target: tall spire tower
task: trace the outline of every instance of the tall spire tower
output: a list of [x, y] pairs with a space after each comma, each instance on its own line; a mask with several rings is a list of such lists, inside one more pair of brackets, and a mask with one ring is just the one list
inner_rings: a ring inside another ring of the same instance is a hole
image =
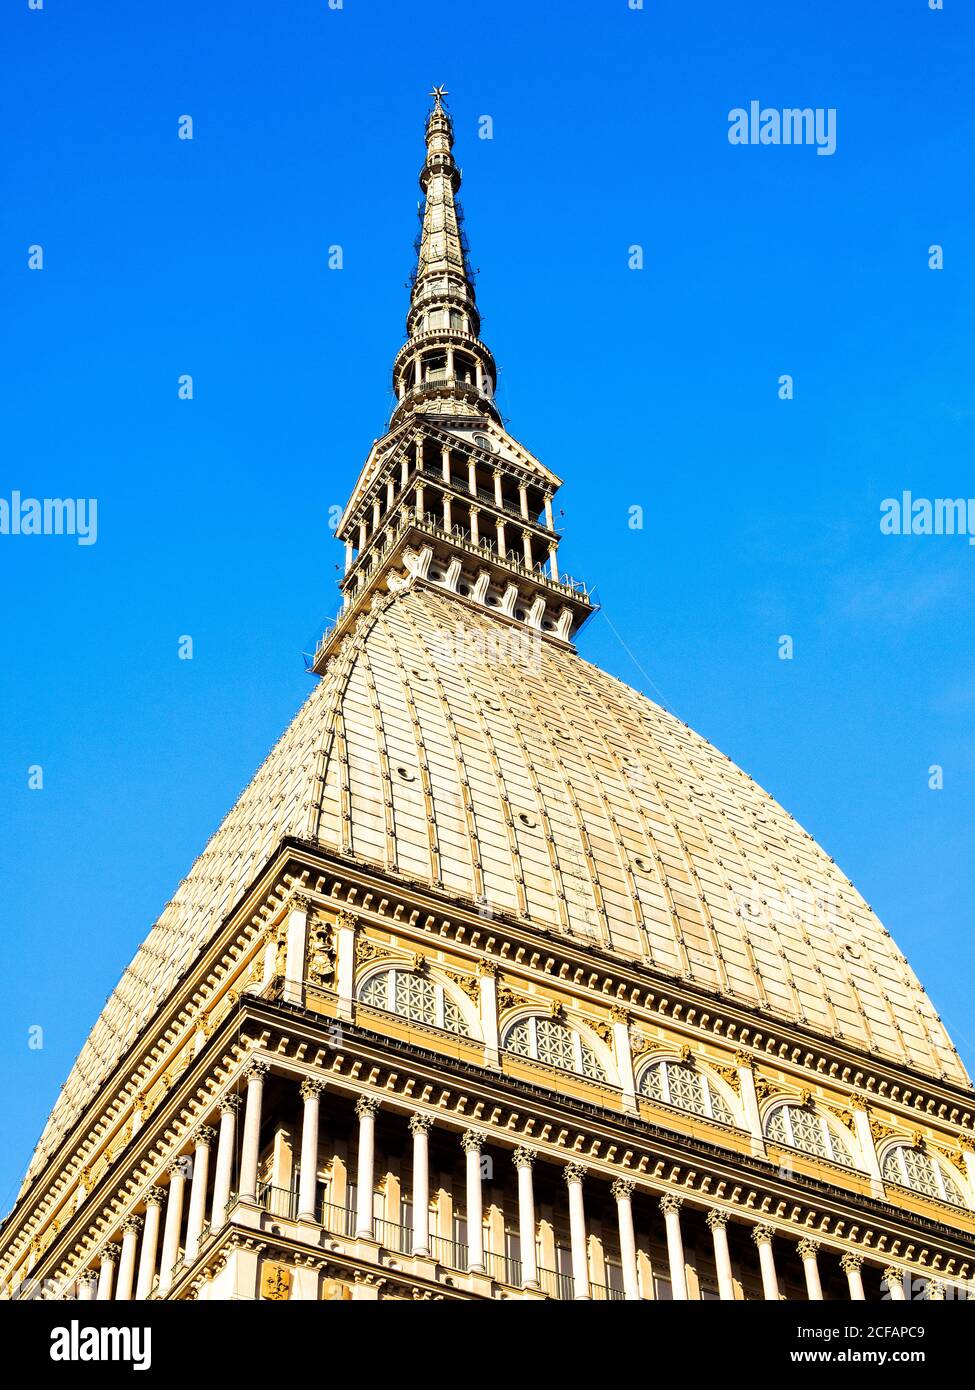
[[[592, 610], [585, 589], [559, 571], [552, 501], [560, 480], [509, 434], [495, 404], [496, 363], [483, 343], [462, 233], [450, 122], [439, 87], [426, 125], [423, 225], [390, 426], [370, 452], [338, 528], [347, 551], [343, 612], [318, 649], [308, 698], [176, 890], [109, 997], [53, 1107], [14, 1207], [0, 1227], [0, 1299], [107, 1300], [667, 1300], [705, 1299], [878, 1301], [969, 1288], [975, 1276], [975, 1092], [941, 1020], [891, 936], [824, 850], [744, 772], [681, 722], [576, 653], [571, 639]], [[60, 919], [44, 924], [55, 956]]]
[[594, 609], [585, 585], [560, 572], [552, 499], [562, 481], [508, 433], [495, 402], [497, 370], [493, 354], [480, 338], [480, 320], [457, 193], [462, 177], [453, 157], [453, 132], [442, 85], [433, 90], [434, 104], [426, 122], [426, 155], [419, 177], [425, 198], [406, 328], [407, 338], [394, 359], [392, 376], [396, 402], [386, 435], [373, 445], [337, 529], [346, 553], [342, 614], [320, 641], [314, 659], [315, 672], [323, 672], [350, 619], [375, 595], [411, 581], [435, 584], [471, 606], [553, 642], [568, 643]]
[[453, 126], [443, 103], [446, 92], [442, 86], [433, 89], [434, 107], [427, 118], [426, 135], [427, 154], [418, 180], [425, 197], [409, 313], [407, 317], [407, 340], [393, 362], [393, 386], [399, 401], [391, 421], [394, 425], [413, 409], [428, 414], [461, 416], [484, 415], [501, 422], [493, 400], [497, 374], [493, 355], [479, 338], [480, 321], [463, 228], [463, 213], [456, 199], [462, 176], [452, 156]]

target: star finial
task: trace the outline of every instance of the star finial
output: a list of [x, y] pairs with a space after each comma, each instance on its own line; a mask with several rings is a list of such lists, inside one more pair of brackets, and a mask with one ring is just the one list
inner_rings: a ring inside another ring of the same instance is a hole
[[443, 99], [449, 94], [445, 86], [441, 84], [434, 87], [430, 94], [434, 98], [436, 111], [443, 111]]

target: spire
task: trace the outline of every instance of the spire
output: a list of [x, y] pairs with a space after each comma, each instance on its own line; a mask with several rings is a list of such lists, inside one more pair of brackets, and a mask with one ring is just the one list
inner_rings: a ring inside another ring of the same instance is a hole
[[448, 93], [441, 84], [430, 93], [435, 103], [426, 121], [426, 157], [418, 178], [425, 197], [421, 212], [422, 225], [417, 244], [417, 266], [412, 278], [411, 301], [406, 323], [407, 340], [395, 358], [392, 381], [398, 401], [391, 423], [394, 427], [415, 409], [425, 414], [463, 416], [482, 415], [501, 420], [493, 401], [497, 374], [493, 356], [479, 338], [480, 323], [463, 222], [463, 212], [456, 198], [462, 175], [453, 158], [453, 128], [444, 100]]
[[393, 384], [398, 399], [385, 435], [374, 442], [335, 532], [346, 548], [342, 612], [321, 638], [309, 665], [321, 675], [353, 622], [374, 598], [396, 593], [412, 583], [433, 586], [457, 600], [459, 624], [467, 608], [493, 614], [500, 623], [529, 629], [541, 639], [568, 644], [594, 609], [585, 585], [560, 572], [553, 499], [561, 481], [508, 432], [494, 403], [496, 368], [492, 354], [479, 338], [480, 324], [457, 193], [462, 177], [453, 159], [453, 132], [443, 86], [437, 86], [426, 124], [426, 155], [419, 179], [425, 198], [404, 343], [393, 362]]

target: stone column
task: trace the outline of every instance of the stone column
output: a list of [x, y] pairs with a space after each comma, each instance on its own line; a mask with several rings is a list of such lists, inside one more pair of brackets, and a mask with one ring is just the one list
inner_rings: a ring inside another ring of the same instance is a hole
[[131, 1301], [135, 1272], [137, 1247], [139, 1234], [143, 1226], [143, 1219], [134, 1215], [123, 1221], [121, 1250], [115, 1294], [116, 1301]]
[[779, 1293], [772, 1246], [773, 1228], [763, 1225], [753, 1228], [752, 1237], [758, 1249], [764, 1296], [766, 1300], [778, 1301]]
[[357, 1164], [357, 1204], [355, 1234], [357, 1238], [374, 1239], [373, 1202], [374, 1176], [375, 1116], [380, 1103], [372, 1096], [361, 1096], [356, 1103], [355, 1111], [359, 1121], [359, 1134]]
[[525, 1146], [515, 1149], [513, 1160], [517, 1170], [518, 1181], [519, 1236], [522, 1266], [522, 1282], [524, 1287], [534, 1289], [539, 1288], [538, 1269], [536, 1251], [536, 1225], [534, 1201], [532, 1168], [536, 1157], [536, 1150]]
[[258, 1060], [251, 1063], [245, 1073], [247, 1088], [241, 1152], [239, 1200], [254, 1204], [257, 1200], [257, 1193], [263, 1084], [269, 1070], [267, 1063]]
[[159, 1292], [162, 1296], [169, 1291], [173, 1281], [173, 1269], [178, 1259], [186, 1175], [188, 1164], [186, 1157], [179, 1157], [169, 1165], [170, 1182], [168, 1192], [159, 1277]]
[[906, 1301], [907, 1297], [903, 1271], [893, 1266], [889, 1266], [884, 1269], [882, 1277], [891, 1301]]
[[469, 507], [469, 524], [471, 540], [474, 545], [480, 545], [479, 528], [479, 509], [475, 506]]
[[531, 570], [533, 566], [533, 557], [530, 531], [524, 530], [522, 534], [523, 560], [526, 567]]
[[216, 1131], [208, 1125], [201, 1125], [194, 1134], [195, 1146], [185, 1253], [186, 1264], [192, 1263], [197, 1258], [205, 1217], [205, 1207], [209, 1168], [210, 1147], [216, 1139]]
[[485, 1273], [483, 1229], [483, 1210], [481, 1176], [481, 1157], [482, 1137], [477, 1131], [469, 1130], [462, 1135], [461, 1143], [465, 1153], [466, 1179], [466, 1208], [468, 1243], [468, 1272]]
[[112, 1299], [114, 1275], [121, 1253], [119, 1244], [109, 1243], [101, 1251], [96, 1298], [100, 1301], [107, 1301]]
[[218, 1104], [221, 1113], [211, 1214], [211, 1230], [218, 1231], [225, 1225], [232, 1183], [236, 1129], [236, 1116], [241, 1104], [240, 1096], [228, 1093]]
[[552, 495], [546, 492], [543, 499], [544, 503], [545, 526], [549, 530], [554, 532], [554, 522], [552, 506]]
[[442, 449], [442, 476], [444, 481], [449, 483], [451, 480], [451, 460], [449, 447], [445, 446]]
[[751, 1134], [751, 1147], [753, 1154], [764, 1156], [766, 1151], [759, 1104], [755, 1084], [753, 1061], [749, 1053], [740, 1050], [734, 1055], [738, 1072], [740, 1092], [745, 1120]]
[[140, 1301], [146, 1299], [152, 1291], [155, 1273], [161, 1208], [166, 1198], [165, 1189], [157, 1186], [151, 1186], [146, 1193], [146, 1211], [135, 1297]]
[[498, 554], [502, 559], [506, 557], [507, 552], [505, 526], [504, 521], [499, 519], [496, 523], [497, 542]]
[[303, 1004], [308, 915], [311, 901], [301, 893], [292, 895], [289, 906], [286, 934], [286, 952], [285, 977], [282, 994], [284, 1001]]
[[872, 1195], [883, 1198], [884, 1194], [882, 1175], [871, 1125], [869, 1103], [864, 1096], [852, 1095], [850, 1102], [856, 1136], [861, 1152], [866, 1170], [870, 1177]]
[[637, 1109], [635, 1079], [630, 1038], [630, 1016], [627, 1010], [619, 1006], [614, 1006], [611, 1012], [614, 1051], [622, 1092], [623, 1105], [626, 1109], [635, 1113]]
[[80, 1274], [78, 1281], [78, 1300], [83, 1301], [94, 1301], [96, 1294], [96, 1286], [99, 1281], [99, 1276], [93, 1269], [87, 1269]]
[[672, 1297], [676, 1301], [686, 1301], [688, 1296], [685, 1265], [679, 1213], [683, 1198], [675, 1194], [667, 1194], [660, 1199], [660, 1209], [664, 1216]]
[[495, 962], [485, 961], [478, 966], [479, 988], [479, 1010], [486, 1065], [495, 1068], [500, 1067], [500, 1048], [497, 995], [497, 981], [499, 970]]
[[847, 1277], [849, 1288], [850, 1299], [854, 1301], [864, 1301], [866, 1297], [860, 1272], [863, 1262], [863, 1256], [853, 1252], [847, 1252], [841, 1257], [840, 1264]]
[[502, 487], [501, 473], [500, 469], [494, 468], [493, 473], [494, 492], [495, 504], [500, 510], [503, 506]]
[[411, 1116], [409, 1126], [413, 1139], [413, 1179], [412, 1202], [413, 1217], [412, 1252], [415, 1256], [430, 1257], [429, 1214], [429, 1131], [432, 1125], [432, 1117], [418, 1113]]
[[629, 1179], [618, 1179], [611, 1185], [611, 1192], [617, 1204], [617, 1212], [624, 1291], [626, 1300], [640, 1300], [640, 1290], [631, 1199], [635, 1184]]
[[345, 574], [351, 569], [353, 561], [353, 545], [352, 541], [347, 539], [345, 542]]
[[351, 1019], [353, 1011], [356, 931], [356, 918], [350, 912], [342, 911], [337, 914], [334, 930], [336, 969], [336, 985], [338, 996], [337, 1012], [340, 1018]]
[[560, 580], [557, 557], [557, 546], [554, 542], [549, 545], [549, 553], [550, 575], [553, 580], [558, 581]]
[[583, 1165], [571, 1162], [564, 1170], [563, 1176], [568, 1189], [571, 1257], [575, 1300], [590, 1299], [589, 1273], [586, 1226], [583, 1193], [583, 1181], [587, 1172]]
[[300, 1159], [298, 1213], [298, 1220], [313, 1223], [317, 1222], [317, 1188], [320, 1108], [320, 1098], [326, 1083], [321, 1079], [309, 1077], [303, 1080], [300, 1086], [300, 1095], [304, 1105], [303, 1114]]
[[798, 1242], [798, 1252], [802, 1261], [806, 1284], [807, 1296], [810, 1301], [823, 1301], [823, 1295], [818, 1266], [818, 1260], [819, 1242], [809, 1238], [804, 1238]]
[[735, 1290], [727, 1234], [728, 1213], [717, 1209], [712, 1209], [707, 1213], [706, 1222], [712, 1234], [720, 1299], [726, 1301], [735, 1301]]

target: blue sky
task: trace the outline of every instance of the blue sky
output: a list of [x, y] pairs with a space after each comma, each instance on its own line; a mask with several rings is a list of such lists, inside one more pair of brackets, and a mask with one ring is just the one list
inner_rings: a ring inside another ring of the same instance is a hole
[[[672, 708], [761, 782], [818, 838], [878, 911], [932, 995], [970, 1068], [975, 1068], [971, 876], [975, 799], [975, 552], [962, 537], [882, 537], [879, 503], [906, 488], [923, 497], [973, 496], [972, 8], [954, 0], [932, 13], [925, 0], [690, 6], [683, 0], [468, 6], [384, 0], [151, 3], [10, 0], [0, 21], [6, 63], [0, 265], [4, 325], [0, 495], [98, 497], [98, 542], [0, 536], [3, 639], [0, 874], [5, 885], [5, 1005], [0, 1018], [0, 1205], [8, 1205], [59, 1086], [122, 967], [309, 688], [301, 653], [335, 607], [338, 548], [326, 526], [389, 414], [389, 365], [403, 335], [428, 89], [449, 87], [484, 333], [501, 366], [499, 403], [515, 433], [564, 479], [564, 568], [596, 584], [602, 608], [580, 640], [583, 654]], [[756, 99], [766, 106], [835, 107], [838, 149], [731, 146], [727, 113]], [[177, 400], [179, 374], [194, 375], [194, 401]], [[44, 246], [44, 271], [27, 270], [27, 246]], [[327, 247], [344, 246], [344, 270], [327, 270]], [[928, 269], [930, 244], [944, 245], [944, 270]], [[194, 141], [176, 139], [182, 114], [194, 117]], [[44, 790], [28, 790], [27, 767], [41, 764]], [[781, 374], [794, 376], [795, 399], [777, 398]], [[627, 269], [631, 245], [644, 247], [644, 271]], [[177, 660], [181, 635], [194, 637], [194, 660]], [[794, 638], [794, 660], [778, 659], [780, 635]], [[943, 766], [944, 789], [928, 789], [930, 765]], [[480, 116], [493, 117], [493, 140], [478, 139]], [[644, 507], [643, 530], [628, 527], [631, 506]], [[30, 1027], [43, 1027], [43, 1049], [28, 1048]]]

